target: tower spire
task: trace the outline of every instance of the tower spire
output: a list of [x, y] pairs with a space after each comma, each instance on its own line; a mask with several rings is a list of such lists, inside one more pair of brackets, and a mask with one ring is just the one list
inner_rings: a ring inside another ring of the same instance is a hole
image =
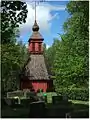
[[35, 2], [35, 22], [36, 20], [36, 0]]
[[39, 27], [36, 20], [36, 0], [35, 2], [35, 21], [33, 26], [32, 29], [34, 32], [37, 31], [39, 31]]
[[43, 50], [42, 43], [44, 39], [43, 38], [39, 31], [39, 27], [37, 23], [36, 18], [37, 17], [36, 14], [36, 2], [38, 1], [34, 1], [34, 13], [35, 17], [34, 24], [32, 27], [32, 30], [33, 32], [28, 42], [29, 42], [29, 50], [31, 54], [43, 54]]

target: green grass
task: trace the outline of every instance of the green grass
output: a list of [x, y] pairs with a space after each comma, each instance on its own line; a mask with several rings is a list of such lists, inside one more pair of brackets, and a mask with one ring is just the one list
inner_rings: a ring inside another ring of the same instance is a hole
[[[45, 93], [47, 94], [47, 103], [52, 103], [52, 96], [56, 96], [58, 95], [54, 92], [49, 92]], [[68, 100], [75, 104], [82, 104], [89, 105], [89, 101], [85, 101], [77, 100]], [[36, 95], [40, 96], [43, 96], [44, 92], [43, 93], [39, 93]]]
[[75, 104], [80, 104], [89, 105], [89, 101], [85, 101], [77, 100], [68, 100]]

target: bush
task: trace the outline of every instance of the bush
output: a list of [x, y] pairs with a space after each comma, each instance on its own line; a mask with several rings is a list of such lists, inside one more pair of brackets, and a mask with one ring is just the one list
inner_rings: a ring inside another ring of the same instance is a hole
[[63, 100], [62, 96], [52, 96], [52, 103], [55, 104], [59, 103]]
[[88, 101], [89, 99], [89, 89], [83, 88], [75, 88], [71, 89], [63, 88], [64, 89], [60, 89], [59, 88], [58, 93], [62, 95], [67, 94], [68, 98], [73, 100], [77, 100]]

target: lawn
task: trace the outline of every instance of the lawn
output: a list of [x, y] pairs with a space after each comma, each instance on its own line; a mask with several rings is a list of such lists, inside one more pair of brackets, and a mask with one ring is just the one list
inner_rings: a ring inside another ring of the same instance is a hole
[[89, 105], [89, 101], [85, 101], [77, 100], [68, 100], [75, 104], [78, 104]]

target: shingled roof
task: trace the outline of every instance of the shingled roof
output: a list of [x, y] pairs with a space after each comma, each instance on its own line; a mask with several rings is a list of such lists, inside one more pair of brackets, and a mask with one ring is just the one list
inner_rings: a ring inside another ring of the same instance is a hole
[[33, 40], [37, 40], [38, 39], [43, 40], [43, 39], [42, 35], [38, 32], [33, 32], [30, 38], [30, 40], [33, 39]]
[[42, 55], [37, 54], [36, 56], [36, 54], [34, 55], [32, 54], [30, 55], [31, 59], [27, 64], [25, 68], [25, 76], [28, 76], [29, 80], [49, 80], [49, 76], [47, 71], [44, 59], [44, 56]]

